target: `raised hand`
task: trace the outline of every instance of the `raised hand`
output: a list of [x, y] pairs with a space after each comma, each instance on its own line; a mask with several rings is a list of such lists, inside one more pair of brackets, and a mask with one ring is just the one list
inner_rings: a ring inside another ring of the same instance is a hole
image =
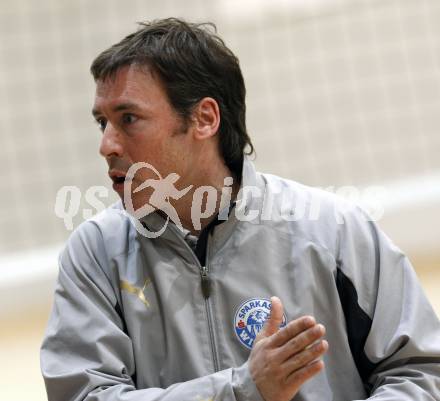
[[301, 317], [289, 323], [283, 328], [279, 328], [283, 318], [283, 306], [279, 298], [272, 297], [271, 314], [261, 331], [256, 338], [249, 359], [249, 368], [254, 381], [257, 387], [265, 401], [290, 401], [296, 394], [304, 383], [321, 371], [324, 367], [323, 361], [319, 359], [328, 349], [328, 342], [321, 339], [325, 334], [325, 329], [323, 325], [317, 324], [314, 318], [310, 316]]

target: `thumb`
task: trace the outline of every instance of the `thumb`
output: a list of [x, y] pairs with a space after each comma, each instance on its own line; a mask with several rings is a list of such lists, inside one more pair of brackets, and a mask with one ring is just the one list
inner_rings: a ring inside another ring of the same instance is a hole
[[278, 331], [281, 324], [283, 320], [283, 306], [281, 301], [278, 297], [274, 296], [270, 298], [271, 302], [271, 312], [269, 317], [266, 321], [262, 329], [254, 341], [257, 342], [263, 338], [268, 337], [272, 335]]

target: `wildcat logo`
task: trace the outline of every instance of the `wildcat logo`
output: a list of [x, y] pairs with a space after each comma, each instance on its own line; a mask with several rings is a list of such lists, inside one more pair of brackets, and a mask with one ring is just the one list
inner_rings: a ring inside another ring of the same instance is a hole
[[[269, 299], [259, 298], [254, 298], [246, 301], [239, 306], [235, 315], [234, 324], [235, 332], [241, 344], [250, 349], [251, 349], [254, 341], [257, 335], [263, 327], [265, 322], [270, 315], [271, 303]], [[286, 316], [283, 314], [283, 321], [279, 328], [286, 326]]]

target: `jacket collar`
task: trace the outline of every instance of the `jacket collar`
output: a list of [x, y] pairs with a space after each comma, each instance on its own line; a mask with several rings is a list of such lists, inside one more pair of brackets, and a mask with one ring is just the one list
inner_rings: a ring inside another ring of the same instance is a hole
[[[247, 214], [250, 209], [259, 209], [261, 197], [254, 196], [256, 190], [263, 191], [261, 179], [255, 169], [253, 162], [246, 156], [243, 163], [242, 178], [240, 188], [236, 201], [235, 207], [229, 215], [227, 219], [216, 225], [211, 236], [210, 243], [210, 254], [214, 254], [224, 245], [225, 241], [229, 238], [241, 219], [236, 217], [239, 214]], [[161, 233], [157, 238], [172, 242], [174, 246], [185, 247], [179, 235], [183, 238], [183, 234], [179, 228], [162, 215], [158, 211], [141, 218], [140, 223], [144, 229], [151, 233]], [[139, 229], [137, 234], [142, 236], [142, 232]], [[137, 226], [139, 226], [139, 222], [136, 222]]]

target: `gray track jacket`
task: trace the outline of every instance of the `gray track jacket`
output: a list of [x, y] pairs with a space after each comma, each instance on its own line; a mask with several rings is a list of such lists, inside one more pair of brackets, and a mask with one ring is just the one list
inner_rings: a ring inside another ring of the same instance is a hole
[[[41, 351], [41, 364], [49, 401], [263, 401], [248, 371], [247, 361], [254, 337], [268, 313], [267, 299], [274, 294], [284, 303], [286, 322], [308, 313], [326, 326], [329, 351], [324, 357], [325, 369], [302, 387], [294, 401], [349, 401], [370, 398], [376, 401], [425, 401], [440, 400], [440, 324], [421, 288], [409, 261], [363, 213], [328, 194], [278, 177], [256, 173], [251, 163], [245, 161], [242, 186], [253, 186], [254, 190], [242, 197], [242, 208], [232, 212], [228, 219], [213, 228], [207, 239], [206, 262], [203, 267], [177, 227], [169, 224], [163, 235], [153, 240], [140, 236], [124, 212], [120, 202], [83, 224], [72, 235], [59, 259], [59, 273], [53, 309]], [[145, 227], [157, 230], [164, 220], [156, 213], [144, 220]]]

